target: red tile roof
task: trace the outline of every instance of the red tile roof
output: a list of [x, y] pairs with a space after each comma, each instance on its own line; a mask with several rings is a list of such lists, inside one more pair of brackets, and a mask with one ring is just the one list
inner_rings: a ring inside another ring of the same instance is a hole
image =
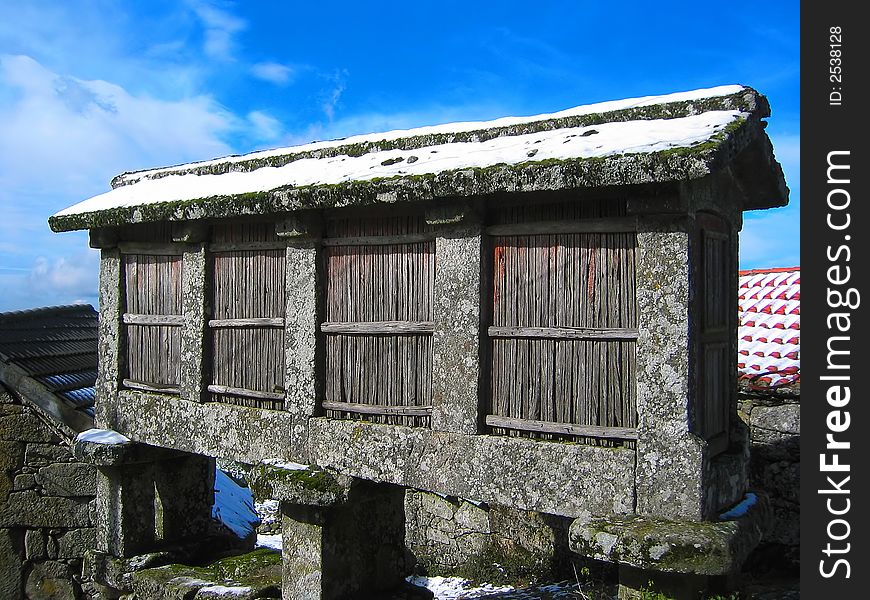
[[800, 267], [740, 271], [738, 296], [739, 312], [738, 347], [738, 375], [740, 380], [750, 384], [768, 387], [796, 384], [800, 382]]

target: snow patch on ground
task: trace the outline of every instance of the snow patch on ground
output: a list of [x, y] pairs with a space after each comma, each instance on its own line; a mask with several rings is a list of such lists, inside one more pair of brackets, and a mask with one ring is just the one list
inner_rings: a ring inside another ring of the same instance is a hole
[[747, 493], [742, 501], [732, 508], [724, 513], [720, 514], [719, 519], [722, 520], [733, 520], [744, 516], [748, 511], [757, 501], [757, 496], [753, 493]]
[[252, 590], [252, 588], [245, 586], [234, 586], [210, 585], [199, 590], [197, 594], [197, 598], [219, 597], [223, 597], [226, 595], [236, 595], [241, 596], [249, 594]]
[[311, 466], [295, 462], [287, 461], [277, 458], [264, 459], [263, 463], [276, 468], [291, 470], [308, 470]]
[[261, 534], [263, 533], [257, 535], [256, 547], [263, 547], [272, 549], [282, 551], [282, 536], [280, 533], [276, 534]]
[[475, 587], [467, 580], [455, 577], [436, 577], [412, 576], [405, 579], [413, 585], [426, 588], [433, 592], [436, 600], [454, 600], [460, 598], [474, 598], [487, 594], [513, 591], [515, 588], [508, 586], [495, 586], [485, 583]]

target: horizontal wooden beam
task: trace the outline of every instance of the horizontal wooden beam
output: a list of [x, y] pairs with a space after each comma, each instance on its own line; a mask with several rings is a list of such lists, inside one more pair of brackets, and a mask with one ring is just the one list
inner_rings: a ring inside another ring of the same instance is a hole
[[212, 393], [218, 394], [238, 396], [249, 398], [265, 399], [272, 400], [284, 400], [285, 396], [283, 392], [269, 392], [211, 384], [213, 385], [208, 385], [208, 391]]
[[146, 314], [124, 313], [122, 317], [123, 323], [129, 325], [165, 326], [184, 326], [184, 315], [158, 315]]
[[432, 411], [432, 406], [388, 406], [325, 401], [321, 404], [325, 410], [331, 410], [358, 413], [363, 414], [386, 415], [423, 416], [430, 416]]
[[264, 317], [260, 318], [248, 318], [226, 319], [215, 319], [207, 321], [210, 328], [234, 328], [257, 327], [284, 327], [285, 321], [283, 317]]
[[637, 440], [637, 428], [611, 427], [572, 424], [512, 418], [490, 415], [486, 415], [486, 422], [488, 426], [534, 432], [601, 438], [631, 440]]
[[263, 251], [286, 250], [287, 246], [287, 242], [213, 242], [208, 245], [208, 250], [212, 252], [258, 251]]
[[370, 335], [425, 334], [432, 334], [434, 330], [434, 321], [373, 321], [371, 322], [325, 322], [321, 324], [321, 332], [331, 334]]
[[138, 242], [120, 242], [118, 245], [119, 251], [123, 254], [133, 254], [155, 256], [180, 256], [186, 251], [195, 248], [195, 246], [179, 243], [160, 243]]
[[582, 233], [620, 233], [637, 231], [637, 217], [622, 217], [602, 218], [574, 221], [546, 221], [493, 225], [486, 228], [486, 233], [491, 236], [534, 235], [544, 235]]
[[433, 231], [432, 233], [421, 233], [394, 235], [324, 238], [322, 242], [324, 246], [356, 246], [379, 245], [392, 245], [420, 243], [432, 241], [436, 239], [436, 235]]
[[488, 335], [493, 338], [538, 338], [561, 339], [594, 340], [608, 341], [613, 340], [637, 340], [639, 330], [630, 328], [586, 328], [564, 327], [526, 327], [512, 326], [508, 327], [492, 326], [488, 328]]
[[122, 381], [122, 386], [126, 388], [131, 389], [148, 392], [167, 394], [180, 395], [181, 391], [180, 386], [168, 384], [161, 384], [150, 382], [144, 382], [125, 378]]

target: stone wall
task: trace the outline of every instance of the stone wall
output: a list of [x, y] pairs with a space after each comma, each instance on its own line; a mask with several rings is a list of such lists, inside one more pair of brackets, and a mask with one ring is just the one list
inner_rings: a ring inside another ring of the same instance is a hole
[[413, 489], [405, 489], [405, 543], [408, 554], [408, 569], [431, 575], [452, 574], [490, 582], [502, 580], [511, 582], [541, 580], [549, 578], [571, 577], [571, 556], [567, 546], [567, 532], [571, 519], [529, 511], [511, 509]]
[[14, 600], [26, 597], [31, 600], [81, 597], [80, 577], [84, 550], [93, 546], [95, 533], [93, 522], [96, 472], [92, 467], [75, 461], [61, 437], [40, 418], [34, 409], [23, 405], [0, 387], [0, 598]]
[[750, 487], [768, 494], [772, 510], [773, 523], [757, 553], [768, 562], [795, 569], [799, 562], [799, 525], [800, 507], [799, 503], [800, 443], [800, 400], [799, 391], [789, 390], [776, 393], [754, 393], [743, 390], [740, 396], [740, 415], [750, 428], [751, 455], [750, 462]]

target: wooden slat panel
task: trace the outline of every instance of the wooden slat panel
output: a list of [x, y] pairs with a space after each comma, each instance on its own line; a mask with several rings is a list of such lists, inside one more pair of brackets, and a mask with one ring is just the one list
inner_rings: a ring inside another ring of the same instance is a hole
[[209, 244], [208, 249], [212, 253], [255, 251], [263, 251], [286, 250], [287, 243], [277, 242], [258, 242], [213, 242]]
[[627, 440], [637, 440], [637, 428], [607, 427], [585, 425], [580, 425], [556, 422], [522, 419], [499, 417], [490, 415], [486, 417], [486, 424], [493, 427], [554, 434]]
[[384, 235], [362, 236], [346, 237], [324, 238], [321, 243], [325, 246], [371, 246], [407, 244], [429, 242], [434, 240], [436, 236], [432, 231], [427, 233], [413, 233], [398, 235]]
[[176, 243], [121, 242], [118, 246], [120, 253], [127, 255], [152, 256], [175, 256], [180, 257], [189, 246], [184, 244]]
[[276, 236], [274, 223], [236, 223], [213, 226], [213, 248], [227, 250], [213, 254], [213, 311], [209, 322], [212, 338], [212, 380], [209, 389], [213, 400], [267, 409], [281, 409], [284, 395], [284, 338], [286, 245]]
[[[326, 334], [326, 380], [325, 401], [385, 407], [396, 406], [431, 406], [432, 330], [432, 291], [434, 284], [434, 258], [435, 244], [431, 241], [410, 243], [348, 246], [334, 245], [325, 247], [327, 282], [325, 298], [326, 319], [321, 328]], [[431, 230], [420, 216], [399, 216], [370, 219], [334, 220], [327, 223], [327, 235], [332, 238], [353, 239], [377, 237], [381, 241], [387, 239], [432, 239]], [[378, 422], [428, 427], [429, 416], [354, 412], [329, 409], [326, 416], [338, 418], [366, 418]]]
[[432, 406], [383, 406], [366, 404], [324, 401], [322, 404], [324, 409], [329, 410], [340, 411], [364, 414], [381, 415], [430, 416], [432, 410]]
[[183, 322], [181, 306], [181, 284], [183, 264], [180, 256], [164, 255], [129, 254], [124, 257], [126, 310], [123, 319], [126, 326], [127, 347], [126, 356], [126, 374], [128, 379], [154, 386], [178, 387], [180, 383], [181, 326]]
[[321, 331], [330, 334], [354, 334], [358, 335], [367, 334], [432, 334], [434, 330], [434, 321], [371, 321], [369, 322], [354, 322], [350, 323], [326, 322], [321, 324]]
[[[511, 209], [527, 221], [514, 228], [509, 216], [500, 216], [503, 223], [488, 230], [501, 235], [493, 237], [493, 325], [487, 330], [492, 340], [490, 413], [496, 433], [518, 434], [523, 431], [543, 438], [571, 436], [595, 443], [608, 444], [600, 439], [632, 440], [632, 435], [597, 435], [598, 428], [629, 434], [637, 426], [635, 376], [637, 321], [635, 280], [636, 224], [634, 218], [621, 218], [617, 210], [612, 218], [559, 225], [552, 219], [575, 214], [571, 207], [543, 206], [539, 212], [527, 207]], [[537, 424], [524, 427], [513, 427], [498, 419], [512, 419]]]
[[638, 336], [638, 329], [616, 328], [533, 327], [497, 327], [493, 326], [488, 328], [488, 336], [495, 338], [538, 338], [561, 339], [580, 339], [591, 340], [595, 339], [606, 340], [635, 340]]

